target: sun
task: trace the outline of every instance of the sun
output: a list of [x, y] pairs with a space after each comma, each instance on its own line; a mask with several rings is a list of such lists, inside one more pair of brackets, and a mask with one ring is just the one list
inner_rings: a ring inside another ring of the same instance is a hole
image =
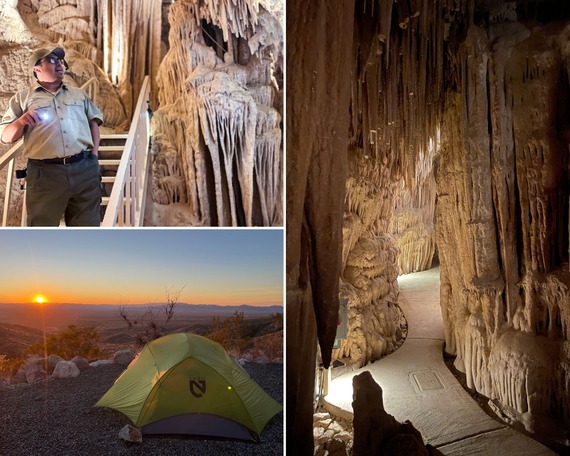
[[41, 295], [37, 295], [34, 299], [34, 301], [38, 304], [44, 304], [46, 302], [46, 298], [45, 297]]

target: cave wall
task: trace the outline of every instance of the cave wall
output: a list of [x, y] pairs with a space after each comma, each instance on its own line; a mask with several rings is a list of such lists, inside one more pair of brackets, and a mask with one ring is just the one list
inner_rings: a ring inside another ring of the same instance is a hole
[[396, 239], [389, 232], [397, 190], [397, 183], [392, 174], [392, 166], [385, 166], [382, 161], [394, 160], [394, 155], [386, 151], [377, 158], [375, 146], [373, 154], [353, 146], [348, 152], [349, 170], [346, 182], [345, 207], [343, 226], [342, 253], [342, 275], [340, 281], [340, 297], [348, 299], [348, 331], [347, 338], [341, 342], [340, 350], [333, 352], [333, 357], [362, 365], [379, 359], [384, 355], [392, 352], [401, 344], [403, 335], [400, 329], [401, 313], [396, 304], [399, 290], [397, 282], [398, 270], [397, 260], [399, 251]]
[[72, 50], [100, 67], [119, 91], [121, 100], [128, 118], [132, 116], [135, 104], [145, 76], [150, 74], [150, 79], [154, 82], [161, 56], [161, 36], [162, 2], [153, 0], [79, 0], [71, 2], [64, 0], [19, 0], [16, 5], [22, 19], [33, 34], [43, 41], [57, 43], [62, 40], [66, 50]]
[[437, 167], [437, 240], [441, 263], [441, 303], [445, 326], [446, 352], [457, 354], [455, 366], [466, 373], [468, 386], [491, 398], [505, 417], [524, 423], [528, 431], [542, 433], [541, 423], [550, 423], [550, 418], [566, 420], [570, 417], [568, 387], [568, 320], [570, 308], [568, 260], [568, 69], [570, 22], [553, 22], [546, 25], [529, 20], [519, 22], [514, 4], [506, 4], [503, 9], [481, 12], [486, 26], [470, 23], [465, 37], [450, 60], [451, 75], [442, 132], [443, 144]]
[[273, 104], [281, 89], [273, 73], [283, 56], [282, 31], [278, 20], [254, 0], [242, 0], [229, 4], [188, 0], [173, 3], [170, 8], [169, 48], [160, 67], [157, 78], [160, 109], [156, 111], [153, 121], [154, 134], [152, 175], [153, 225], [282, 226], [282, 179], [283, 165], [281, 116]]

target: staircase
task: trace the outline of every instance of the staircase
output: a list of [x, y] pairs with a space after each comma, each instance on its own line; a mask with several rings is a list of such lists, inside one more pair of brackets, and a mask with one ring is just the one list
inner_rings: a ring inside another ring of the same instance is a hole
[[[148, 75], [144, 81], [138, 98], [129, 133], [119, 134], [102, 135], [99, 150], [99, 163], [101, 167], [103, 194], [101, 208], [102, 226], [142, 226], [143, 222], [149, 162], [150, 128], [147, 110], [150, 94], [150, 84]], [[0, 171], [7, 167], [6, 189], [3, 208], [2, 226], [7, 226], [11, 201], [12, 187], [15, 171], [15, 161], [22, 153], [23, 140], [19, 140], [7, 153], [0, 157]], [[26, 226], [25, 191], [22, 206], [21, 226]], [[82, 88], [86, 90], [91, 81], [87, 82]]]
[[128, 134], [124, 134], [113, 134], [101, 135], [101, 140], [99, 150], [99, 162], [101, 170], [103, 195], [101, 206], [102, 214], [102, 220], [106, 209], [109, 202], [111, 192], [116, 179], [117, 170], [119, 166], [125, 147]]

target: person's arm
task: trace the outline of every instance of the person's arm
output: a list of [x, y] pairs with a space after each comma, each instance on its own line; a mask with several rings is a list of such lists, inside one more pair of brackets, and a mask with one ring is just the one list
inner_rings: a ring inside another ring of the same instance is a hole
[[34, 126], [41, 122], [39, 115], [36, 111], [27, 111], [21, 116], [17, 119], [12, 122], [5, 127], [1, 137], [2, 142], [10, 144], [18, 140], [23, 136], [24, 130], [26, 126]]
[[94, 119], [89, 121], [89, 127], [90, 129], [93, 142], [93, 147], [92, 154], [96, 156], [98, 156], [98, 152], [100, 141], [100, 136], [99, 125], [98, 120]]

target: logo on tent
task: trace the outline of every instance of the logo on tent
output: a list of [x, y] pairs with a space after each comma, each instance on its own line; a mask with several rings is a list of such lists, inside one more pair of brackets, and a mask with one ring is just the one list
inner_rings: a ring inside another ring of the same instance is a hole
[[197, 398], [201, 398], [206, 392], [206, 383], [205, 379], [198, 378], [192, 379], [193, 378], [189, 379], [189, 387], [191, 394]]

